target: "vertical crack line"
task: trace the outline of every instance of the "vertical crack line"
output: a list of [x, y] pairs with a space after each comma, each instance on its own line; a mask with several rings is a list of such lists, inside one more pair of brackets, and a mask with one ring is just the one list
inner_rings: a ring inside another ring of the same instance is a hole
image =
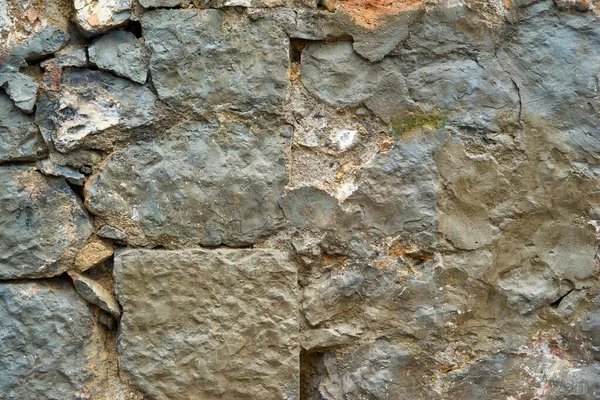
[[510, 78], [513, 84], [517, 91], [519, 102], [518, 121], [521, 126], [522, 116], [523, 104], [522, 100], [521, 91], [519, 86], [515, 80], [511, 77]]

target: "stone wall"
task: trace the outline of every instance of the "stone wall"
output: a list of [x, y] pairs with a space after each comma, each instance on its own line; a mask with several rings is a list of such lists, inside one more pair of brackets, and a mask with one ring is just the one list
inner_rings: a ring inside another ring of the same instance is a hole
[[598, 241], [600, 224], [600, 4], [583, 0], [0, 0], [0, 399], [223, 400], [600, 399], [600, 313]]

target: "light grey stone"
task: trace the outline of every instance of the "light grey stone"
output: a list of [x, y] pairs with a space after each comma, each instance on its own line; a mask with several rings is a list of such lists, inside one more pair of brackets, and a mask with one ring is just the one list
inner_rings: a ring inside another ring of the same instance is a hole
[[122, 231], [118, 229], [108, 225], [105, 225], [98, 231], [98, 235], [101, 237], [116, 240], [126, 240], [127, 236], [127, 234]]
[[283, 215], [277, 203], [287, 182], [285, 159], [286, 140], [271, 129], [258, 127], [250, 129], [240, 124], [215, 125], [190, 121], [173, 128], [164, 137], [148, 142], [142, 142], [112, 154], [87, 186], [86, 204], [92, 212], [110, 225], [126, 233], [128, 243], [137, 246], [161, 246], [172, 248], [202, 244], [212, 246], [223, 244], [240, 246], [253, 243], [283, 225]]
[[96, 135], [111, 128], [122, 129], [129, 129], [149, 124], [153, 120], [155, 109], [155, 96], [148, 88], [104, 72], [87, 70], [73, 70], [63, 72], [59, 93], [45, 92], [41, 97], [36, 114], [36, 120], [46, 141], [53, 143], [56, 150], [65, 153], [75, 149], [83, 144], [87, 137]]
[[36, 102], [37, 93], [39, 86], [30, 76], [21, 73], [16, 72], [12, 73], [0, 73], [0, 84], [17, 107], [27, 113], [31, 113], [32, 112]]
[[320, 395], [327, 400], [334, 400], [343, 398], [354, 399], [370, 398], [375, 399], [394, 399], [398, 398], [413, 399], [436, 398], [436, 393], [428, 382], [432, 377], [432, 372], [427, 370], [431, 362], [425, 357], [418, 357], [409, 346], [381, 339], [373, 343], [366, 343], [352, 351], [347, 351], [341, 355], [326, 353], [324, 363], [326, 373], [318, 389]]
[[99, 283], [74, 271], [69, 271], [68, 273], [72, 280], [75, 288], [82, 298], [88, 302], [95, 305], [108, 312], [115, 318], [119, 318], [121, 314], [121, 309], [115, 297], [105, 288]]
[[0, 318], [2, 325], [0, 332], [0, 367], [2, 371], [0, 375], [0, 391], [4, 399], [49, 399], [53, 400], [83, 398], [90, 395], [92, 387], [95, 383], [95, 372], [89, 367], [98, 363], [102, 342], [97, 332], [91, 312], [86, 303], [78, 296], [70, 282], [62, 280], [38, 280], [28, 282], [0, 283]]
[[73, 0], [73, 4], [76, 12], [75, 20], [80, 28], [88, 35], [94, 35], [124, 24], [129, 20], [131, 8], [131, 0], [106, 0], [101, 2], [90, 0]]
[[149, 57], [148, 50], [141, 39], [137, 39], [132, 33], [125, 31], [113, 31], [104, 35], [93, 43], [89, 48], [89, 52], [90, 62], [97, 65], [101, 69], [111, 71], [118, 75], [142, 84], [146, 82], [149, 63]]
[[[518, 91], [508, 74], [497, 68], [497, 62], [481, 60], [477, 63], [471, 60], [445, 62], [424, 67], [407, 76], [408, 87], [412, 99], [419, 104], [422, 109], [429, 112], [437, 109], [449, 114], [449, 124], [468, 127], [476, 127], [498, 131], [497, 117], [500, 112], [504, 112], [506, 118], [511, 118], [515, 123], [518, 119], [520, 103]], [[471, 113], [474, 108], [478, 109], [478, 113]]]
[[54, 64], [60, 67], [88, 67], [88, 60], [87, 53], [85, 47], [81, 46], [73, 45], [69, 45], [55, 53], [53, 58], [42, 62], [40, 65], [41, 67], [46, 68], [50, 64]]
[[442, 145], [446, 139], [446, 134], [437, 130], [430, 131], [426, 130], [403, 139], [390, 150], [378, 154], [365, 165], [356, 183], [358, 187], [344, 202], [360, 207], [364, 215], [361, 222], [365, 229], [375, 229], [386, 236], [403, 235], [411, 235], [411, 239], [425, 244], [434, 244], [437, 240], [436, 236], [438, 219], [437, 206], [437, 171], [434, 154]]
[[52, 176], [63, 177], [69, 182], [75, 185], [83, 186], [85, 182], [85, 176], [72, 168], [55, 164], [49, 160], [44, 160], [36, 163], [36, 169], [40, 171], [43, 174]]
[[64, 179], [45, 176], [27, 167], [0, 167], [0, 198], [1, 202], [0, 213], [0, 279], [33, 278], [59, 275], [70, 267], [77, 252], [92, 232], [92, 225], [85, 210]]
[[8, 161], [29, 161], [38, 159], [44, 156], [47, 152], [45, 144], [32, 117], [24, 113], [15, 106], [8, 96], [0, 92], [0, 163]]
[[336, 271], [327, 276], [313, 282], [304, 288], [302, 300], [302, 311], [311, 326], [316, 326], [323, 322], [328, 320], [335, 316], [351, 309], [356, 303], [364, 277], [360, 274], [344, 271], [338, 272]]
[[263, 20], [251, 21], [244, 17], [236, 17], [234, 13], [217, 10], [186, 9], [182, 10], [154, 10], [145, 13], [142, 19], [145, 40], [151, 51], [150, 68], [152, 78], [160, 99], [181, 110], [194, 112], [205, 116], [221, 110], [229, 110], [243, 113], [254, 112], [280, 113], [289, 91], [289, 39], [281, 29]]
[[326, 230], [331, 229], [341, 224], [344, 217], [344, 213], [339, 204], [338, 200], [324, 191], [313, 187], [303, 187], [288, 191], [279, 203], [286, 217], [292, 226], [299, 228], [309, 228]]
[[43, 28], [36, 33], [26, 42], [10, 50], [9, 61], [1, 64], [0, 65], [0, 72], [13, 71], [15, 67], [25, 66], [27, 61], [35, 61], [59, 50], [66, 45], [70, 38], [69, 34], [54, 26], [50, 25]]
[[316, 329], [305, 330], [301, 334], [300, 341], [302, 348], [308, 351], [322, 349], [335, 346], [346, 345], [355, 341], [359, 338], [362, 331], [349, 325], [342, 325], [334, 328]]
[[118, 345], [120, 368], [130, 376], [133, 383], [149, 397], [157, 399], [173, 399], [221, 398], [225, 400], [262, 398], [298, 400], [299, 356], [297, 306], [297, 272], [294, 264], [286, 253], [274, 250], [252, 249], [219, 249], [215, 250], [186, 250], [174, 251], [126, 250], [116, 255], [114, 271], [117, 296], [123, 307]]
[[341, 41], [337, 42], [308, 44], [302, 53], [302, 81], [307, 90], [322, 100], [336, 107], [344, 107], [357, 105], [369, 98], [376, 90], [379, 78], [379, 72], [377, 68], [354, 52], [351, 42]]

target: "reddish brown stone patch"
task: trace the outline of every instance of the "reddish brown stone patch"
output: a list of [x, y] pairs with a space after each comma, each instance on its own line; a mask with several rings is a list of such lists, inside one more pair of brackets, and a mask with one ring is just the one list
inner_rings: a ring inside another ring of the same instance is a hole
[[359, 25], [369, 29], [373, 29], [379, 26], [384, 18], [389, 15], [399, 14], [406, 11], [419, 9], [423, 7], [422, 0], [340, 0], [338, 4], [339, 9], [351, 16], [354, 21]]

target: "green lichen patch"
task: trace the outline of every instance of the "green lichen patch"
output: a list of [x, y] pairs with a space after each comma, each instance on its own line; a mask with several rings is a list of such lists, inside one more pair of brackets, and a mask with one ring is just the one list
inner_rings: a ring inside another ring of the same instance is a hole
[[439, 110], [435, 110], [431, 112], [427, 113], [421, 111], [413, 111], [400, 114], [392, 119], [391, 123], [392, 127], [392, 133], [396, 138], [401, 138], [419, 128], [440, 129], [446, 125], [447, 121], [447, 114]]

